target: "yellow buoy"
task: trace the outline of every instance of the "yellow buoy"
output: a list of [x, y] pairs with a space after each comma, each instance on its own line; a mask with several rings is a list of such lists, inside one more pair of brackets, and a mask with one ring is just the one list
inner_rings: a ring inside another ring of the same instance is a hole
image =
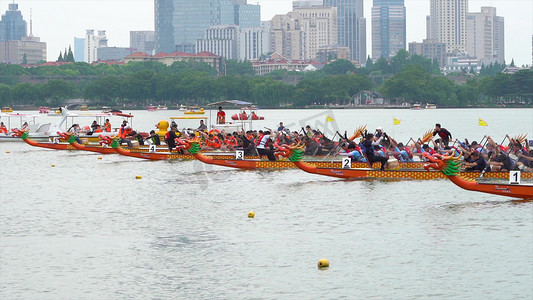
[[10, 153], [10, 151], [8, 150], [4, 153]]
[[134, 178], [138, 179], [142, 179], [142, 176], [138, 175]]
[[320, 259], [318, 262], [318, 268], [325, 268], [329, 267], [329, 261], [326, 259]]
[[55, 167], [55, 164], [51, 164], [51, 167]]
[[252, 211], [251, 210], [248, 214], [249, 219], [250, 218], [254, 218], [255, 217], [255, 213]]
[[98, 159], [102, 159], [102, 157], [98, 157]]

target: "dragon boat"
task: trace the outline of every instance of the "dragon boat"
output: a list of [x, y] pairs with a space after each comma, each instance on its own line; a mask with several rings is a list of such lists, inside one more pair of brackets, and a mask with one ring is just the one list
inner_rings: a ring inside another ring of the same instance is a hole
[[[294, 146], [290, 145], [278, 146], [279, 152], [297, 167], [308, 173], [334, 177], [348, 179], [400, 179], [423, 180], [429, 180], [443, 178], [447, 178], [442, 172], [436, 171], [430, 171], [426, 169], [401, 169], [383, 170], [368, 168], [368, 163], [366, 168], [354, 168], [348, 167], [344, 168], [334, 167], [324, 167], [307, 162], [302, 160], [304, 149], [299, 145]], [[486, 178], [508, 178], [508, 172], [489, 172], [484, 174]], [[481, 174], [478, 172], [467, 172], [463, 175], [468, 178], [477, 178]], [[533, 178], [533, 173], [524, 173], [525, 178]]]
[[[264, 160], [257, 158], [250, 159], [247, 157], [240, 159], [236, 159], [237, 155], [226, 158], [221, 156], [209, 156], [200, 152], [200, 142], [197, 138], [190, 140], [185, 140], [177, 139], [180, 148], [186, 150], [197, 159], [205, 163], [234, 168], [250, 170], [264, 169], [269, 170], [280, 170], [296, 168], [295, 164], [289, 160], [282, 160], [274, 161]], [[312, 157], [305, 163], [307, 164], [323, 168], [341, 168], [342, 162], [340, 161], [316, 160], [316, 157]], [[418, 169], [422, 170], [424, 162], [412, 162], [410, 163], [400, 163], [399, 166], [408, 169]], [[369, 166], [367, 163], [359, 162], [352, 162], [351, 165], [352, 168]], [[302, 158], [303, 156], [303, 149], [302, 151]]]
[[[467, 190], [523, 199], [533, 199], [533, 185], [529, 184], [483, 183], [464, 176], [469, 173], [460, 173], [461, 162], [458, 158], [447, 156], [438, 155], [438, 154], [431, 155], [424, 153], [423, 155], [430, 161], [423, 167], [427, 170], [434, 169], [439, 171], [455, 184], [460, 187]], [[498, 172], [501, 173], [505, 173], [509, 176], [510, 172]], [[490, 174], [494, 172], [485, 173], [485, 177]], [[529, 173], [522, 173], [522, 177], [526, 174], [531, 174]]]
[[54, 142], [40, 142], [33, 140], [28, 137], [28, 133], [29, 132], [21, 130], [15, 129], [12, 131], [14, 132], [14, 136], [19, 137], [25, 142], [30, 145], [36, 147], [59, 150], [77, 150], [76, 148], [69, 143], [60, 143], [57, 138]]
[[[189, 153], [169, 152], [167, 148], [162, 146], [158, 148], [154, 148], [147, 150], [131, 149], [127, 149], [122, 147], [117, 139], [103, 138], [101, 142], [108, 144], [113, 151], [121, 155], [126, 156], [144, 159], [153, 160], [191, 160], [195, 159], [193, 155]], [[202, 154], [209, 157], [215, 157], [218, 159], [231, 159], [235, 156], [226, 152], [221, 152], [215, 153], [211, 152]]]

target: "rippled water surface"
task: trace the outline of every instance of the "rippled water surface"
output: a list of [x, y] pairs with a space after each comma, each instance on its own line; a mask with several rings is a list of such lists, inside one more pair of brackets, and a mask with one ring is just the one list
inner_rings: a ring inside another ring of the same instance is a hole
[[[38, 149], [23, 143], [0, 143], [0, 298], [5, 299], [462, 299], [533, 299], [533, 204], [504, 197], [465, 191], [445, 180], [427, 181], [347, 181], [310, 174], [297, 170], [259, 172], [204, 165], [197, 161], [154, 162], [125, 157], [84, 152]], [[478, 111], [451, 111], [469, 116], [455, 119], [438, 115], [439, 111], [422, 113], [436, 115], [409, 117], [414, 111], [367, 111], [369, 119], [360, 121], [345, 111], [333, 112], [342, 129], [373, 122], [379, 117], [391, 123], [390, 117], [399, 115], [408, 124], [417, 118], [431, 126], [437, 116], [454, 133], [461, 135], [454, 122], [464, 127], [465, 136], [480, 133], [477, 123]], [[507, 128], [489, 128], [496, 133], [533, 133], [533, 110], [503, 113], [490, 111], [486, 121], [493, 124], [498, 117]], [[261, 125], [272, 126], [280, 121], [298, 123], [305, 113], [312, 117], [321, 111], [303, 111], [297, 114], [282, 110], [282, 117]], [[147, 126], [165, 117], [160, 111], [153, 115], [142, 111], [142, 119], [136, 122]], [[329, 269], [317, 270], [317, 261], [326, 257], [330, 263]], [[412, 133], [408, 129], [390, 127], [389, 131], [403, 132], [401, 138]], [[255, 219], [247, 218], [248, 211], [255, 211]], [[521, 125], [512, 125], [518, 115]], [[275, 111], [265, 111], [263, 115], [273, 115]]]

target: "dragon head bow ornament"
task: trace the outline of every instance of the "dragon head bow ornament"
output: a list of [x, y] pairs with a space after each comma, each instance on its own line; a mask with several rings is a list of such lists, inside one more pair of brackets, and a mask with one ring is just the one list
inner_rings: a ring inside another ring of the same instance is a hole
[[295, 145], [280, 145], [276, 144], [274, 145], [277, 149], [277, 154], [279, 154], [284, 157], [288, 158], [291, 162], [296, 162], [300, 161], [303, 157], [304, 153], [304, 148], [303, 144], [299, 143]]
[[424, 169], [428, 170], [432, 168], [436, 170], [440, 170], [444, 174], [448, 176], [454, 176], [459, 174], [461, 166], [461, 161], [459, 158], [450, 156], [445, 156], [438, 154], [432, 155], [426, 152], [427, 153], [422, 153], [424, 157], [430, 161], [424, 165]]

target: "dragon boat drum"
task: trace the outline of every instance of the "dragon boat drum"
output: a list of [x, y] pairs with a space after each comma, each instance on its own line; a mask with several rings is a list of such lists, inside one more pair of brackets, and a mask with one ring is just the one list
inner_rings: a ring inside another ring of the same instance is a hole
[[395, 170], [400, 169], [400, 165], [397, 159], [395, 158], [389, 158], [386, 164], [386, 169], [391, 169]]

